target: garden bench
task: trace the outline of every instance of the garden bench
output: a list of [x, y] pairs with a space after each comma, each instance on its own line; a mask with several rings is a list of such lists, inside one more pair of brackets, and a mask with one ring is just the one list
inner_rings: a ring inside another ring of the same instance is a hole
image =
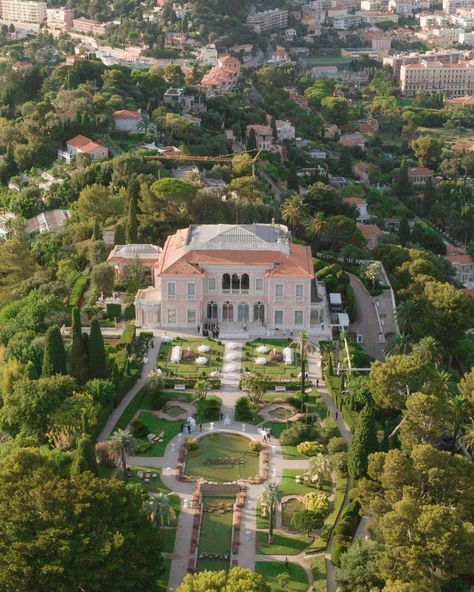
[[276, 392], [286, 392], [286, 386], [276, 386], [274, 387], [275, 391]]
[[186, 385], [184, 384], [175, 384], [174, 386], [174, 390], [177, 391], [184, 391], [186, 389]]

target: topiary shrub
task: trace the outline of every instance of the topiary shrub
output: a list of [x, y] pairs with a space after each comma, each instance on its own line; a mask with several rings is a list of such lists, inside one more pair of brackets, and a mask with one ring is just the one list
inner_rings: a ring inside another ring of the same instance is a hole
[[139, 418], [138, 418], [133, 421], [131, 425], [133, 437], [141, 439], [146, 438], [149, 432], [148, 429], [144, 424]]
[[304, 441], [297, 445], [297, 449], [298, 453], [308, 456], [314, 456], [319, 453], [323, 451], [323, 446], [319, 442], [313, 441]]
[[235, 419], [238, 421], [248, 421], [252, 419], [255, 411], [255, 407], [247, 396], [239, 398], [236, 402], [235, 407]]
[[331, 553], [331, 561], [336, 567], [340, 567], [340, 561], [341, 557], [348, 549], [350, 545], [351, 541], [348, 537], [341, 535], [335, 535], [333, 539], [333, 543]]
[[280, 444], [286, 446], [295, 446], [304, 441], [310, 440], [314, 440], [317, 435], [317, 431], [313, 425], [299, 424], [295, 424], [295, 425], [283, 431], [280, 436]]

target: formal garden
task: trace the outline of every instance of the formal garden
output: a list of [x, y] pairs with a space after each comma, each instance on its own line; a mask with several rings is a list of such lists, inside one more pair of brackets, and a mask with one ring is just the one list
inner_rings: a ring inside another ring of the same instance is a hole
[[298, 386], [301, 367], [301, 359], [297, 344], [293, 342], [291, 338], [286, 339], [270, 338], [259, 338], [253, 341], [248, 342], [244, 345], [242, 353], [242, 371], [258, 373], [269, 382], [274, 382], [293, 383]]
[[218, 379], [222, 368], [224, 349], [223, 343], [210, 338], [202, 337], [197, 338], [189, 337], [176, 337], [171, 340], [162, 342], [157, 362], [157, 368], [162, 374], [165, 381], [175, 382], [181, 378], [187, 380], [196, 380], [203, 377], [208, 377], [212, 379]]

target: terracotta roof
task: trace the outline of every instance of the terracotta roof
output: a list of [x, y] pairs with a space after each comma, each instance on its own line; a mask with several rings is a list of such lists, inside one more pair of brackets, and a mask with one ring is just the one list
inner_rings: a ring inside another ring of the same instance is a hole
[[77, 136], [67, 141], [65, 145], [71, 146], [78, 149], [83, 152], [92, 152], [98, 148], [105, 149], [103, 146], [93, 141], [86, 137], [81, 135], [77, 135]]
[[374, 236], [381, 236], [387, 233], [379, 228], [375, 225], [365, 224], [359, 224], [357, 225], [361, 233], [366, 240]]
[[310, 246], [290, 244], [290, 255], [276, 250], [235, 250], [205, 249], [187, 250], [183, 249], [187, 245], [188, 229], [181, 229], [167, 239], [163, 248], [162, 256], [156, 266], [156, 275], [203, 275], [201, 265], [205, 264], [212, 265], [262, 265], [272, 267], [267, 272], [267, 276], [278, 277], [302, 277], [313, 278], [314, 274]]
[[259, 136], [267, 136], [272, 135], [272, 130], [270, 126], [257, 124], [253, 124], [253, 125], [246, 126], [249, 133], [252, 128], [254, 130], [256, 135]]
[[346, 197], [345, 199], [344, 197], [344, 202], [351, 205], [361, 205], [366, 203], [367, 202], [363, 199], [359, 197]]
[[118, 110], [113, 113], [112, 116], [115, 119], [139, 119], [141, 116], [141, 112], [139, 111], [123, 110]]
[[468, 264], [472, 264], [473, 262], [472, 258], [468, 254], [464, 254], [450, 253], [452, 254], [447, 254], [444, 258], [454, 264], [459, 264], [463, 265]]
[[473, 105], [474, 107], [474, 96], [470, 95], [466, 96], [460, 97], [457, 97], [445, 100], [445, 104], [448, 105], [461, 105], [459, 106]]
[[408, 169], [408, 176], [432, 176], [434, 172], [430, 169], [426, 167], [413, 167]]
[[465, 288], [465, 293], [469, 296], [474, 298], [474, 288]]

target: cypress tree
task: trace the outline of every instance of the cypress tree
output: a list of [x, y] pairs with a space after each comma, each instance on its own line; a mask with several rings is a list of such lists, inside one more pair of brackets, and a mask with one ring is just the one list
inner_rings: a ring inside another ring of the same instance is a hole
[[353, 479], [357, 480], [366, 475], [368, 466], [368, 456], [377, 450], [378, 446], [376, 425], [372, 405], [366, 404], [360, 414], [359, 421], [350, 444], [348, 452], [348, 472]]
[[299, 192], [299, 184], [296, 167], [294, 163], [292, 161], [289, 166], [287, 181], [287, 189], [293, 191]]
[[106, 358], [104, 342], [99, 323], [97, 319], [91, 321], [91, 328], [89, 338], [89, 374], [90, 378], [106, 378]]
[[396, 194], [401, 200], [405, 200], [408, 196], [410, 187], [409, 183], [408, 172], [408, 165], [406, 160], [404, 159], [401, 163], [399, 171], [398, 176], [396, 187]]
[[126, 240], [125, 229], [123, 223], [119, 222], [115, 225], [114, 234], [114, 244], [117, 245], [121, 245], [125, 244]]
[[339, 155], [338, 164], [339, 173], [344, 176], [352, 176], [352, 155], [350, 149], [346, 147], [344, 147]]
[[58, 374], [66, 374], [66, 355], [63, 340], [59, 328], [54, 325], [47, 330], [45, 338], [42, 367], [42, 377]]
[[432, 178], [428, 177], [426, 182], [422, 200], [422, 208], [423, 216], [429, 217], [432, 207], [435, 201], [435, 190], [433, 184]]
[[100, 225], [97, 219], [95, 219], [94, 222], [93, 234], [92, 238], [97, 241], [98, 240], [103, 240], [103, 236], [102, 231], [100, 227]]
[[77, 448], [74, 454], [74, 458], [71, 467], [71, 475], [76, 475], [86, 471], [90, 471], [94, 474], [97, 474], [97, 465], [94, 448], [91, 439], [87, 437], [79, 439]]
[[411, 232], [407, 218], [404, 214], [400, 219], [398, 235], [399, 237], [400, 243], [403, 247], [410, 240]]
[[278, 131], [277, 129], [275, 117], [272, 116], [271, 120], [272, 138], [275, 143], [278, 139]]
[[257, 147], [256, 138], [256, 134], [254, 128], [251, 128], [248, 136], [246, 148], [250, 151], [251, 150], [255, 150]]
[[130, 182], [128, 190], [129, 196], [129, 206], [127, 223], [126, 228], [126, 243], [128, 244], [137, 242], [138, 234], [137, 207], [137, 205], [140, 189], [138, 181], [135, 179]]
[[79, 307], [74, 307], [72, 311], [72, 324], [71, 322], [72, 336], [71, 356], [70, 365], [70, 375], [76, 379], [79, 384], [85, 384], [88, 379], [88, 365], [81, 324]]

